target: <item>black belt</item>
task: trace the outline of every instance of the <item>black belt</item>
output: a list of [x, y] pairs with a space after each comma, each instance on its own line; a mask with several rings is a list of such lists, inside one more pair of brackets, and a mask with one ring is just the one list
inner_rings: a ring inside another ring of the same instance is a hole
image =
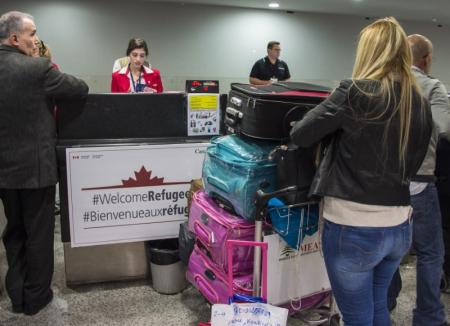
[[436, 176], [432, 175], [416, 175], [410, 180], [414, 182], [431, 183], [435, 183], [437, 180]]

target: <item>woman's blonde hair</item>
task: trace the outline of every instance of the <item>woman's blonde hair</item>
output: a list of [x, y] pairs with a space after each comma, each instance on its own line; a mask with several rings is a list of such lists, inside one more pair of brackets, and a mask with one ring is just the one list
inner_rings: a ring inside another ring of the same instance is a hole
[[[398, 113], [400, 118], [399, 133], [399, 157], [400, 167], [404, 169], [410, 133], [413, 97], [413, 92], [420, 93], [416, 80], [411, 70], [412, 60], [412, 56], [407, 37], [403, 29], [396, 19], [392, 17], [388, 17], [376, 21], [363, 29], [360, 33], [355, 62], [352, 76], [353, 80], [375, 80], [380, 82], [381, 86], [377, 94], [368, 94], [373, 95], [381, 96], [387, 100], [386, 110], [375, 118], [383, 116], [391, 105], [391, 101], [394, 101], [394, 111], [387, 121], [386, 134], [393, 117]], [[399, 82], [401, 86], [401, 93], [397, 102], [394, 90], [394, 82]]]

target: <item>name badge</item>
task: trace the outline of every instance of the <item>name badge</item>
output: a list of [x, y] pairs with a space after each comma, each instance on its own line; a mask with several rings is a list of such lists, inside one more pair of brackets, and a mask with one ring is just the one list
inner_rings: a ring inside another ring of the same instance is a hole
[[136, 87], [136, 93], [140, 92], [144, 92], [144, 90], [147, 85], [145, 84], [137, 84]]

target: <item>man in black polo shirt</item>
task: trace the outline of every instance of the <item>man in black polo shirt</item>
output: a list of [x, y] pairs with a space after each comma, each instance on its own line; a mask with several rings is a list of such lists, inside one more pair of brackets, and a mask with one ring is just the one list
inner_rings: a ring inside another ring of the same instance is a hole
[[280, 54], [281, 50], [280, 46], [280, 42], [274, 41], [270, 41], [267, 46], [267, 56], [259, 60], [254, 64], [250, 74], [249, 80], [251, 84], [258, 85], [264, 85], [279, 81], [287, 81], [290, 77], [290, 73], [287, 64], [283, 61], [279, 59]]

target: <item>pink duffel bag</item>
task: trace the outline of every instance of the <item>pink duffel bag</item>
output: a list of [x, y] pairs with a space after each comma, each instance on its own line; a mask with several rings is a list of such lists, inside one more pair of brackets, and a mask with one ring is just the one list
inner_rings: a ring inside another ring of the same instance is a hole
[[[220, 207], [202, 190], [194, 193], [189, 216], [189, 230], [195, 234], [197, 239], [207, 250], [207, 254], [211, 259], [224, 273], [228, 269], [227, 263], [226, 240], [242, 240], [253, 241], [255, 236], [255, 224], [232, 214]], [[251, 272], [253, 268], [253, 248], [249, 247], [235, 247], [233, 250], [233, 274], [237, 275]]]

